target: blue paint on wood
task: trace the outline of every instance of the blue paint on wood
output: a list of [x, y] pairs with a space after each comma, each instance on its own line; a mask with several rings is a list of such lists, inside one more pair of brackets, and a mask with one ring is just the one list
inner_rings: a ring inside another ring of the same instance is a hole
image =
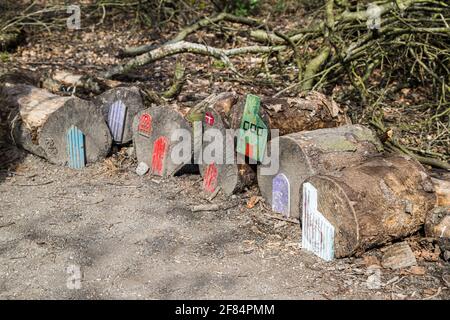
[[290, 186], [289, 181], [286, 176], [282, 172], [273, 178], [272, 185], [272, 210], [275, 212], [280, 213], [287, 217], [289, 216], [290, 210]]
[[110, 129], [114, 142], [122, 142], [122, 140], [124, 129], [126, 113], [126, 107], [124, 103], [120, 100], [113, 103], [109, 108], [108, 115], [108, 125]]
[[66, 139], [67, 151], [69, 159], [69, 167], [75, 169], [80, 169], [84, 168], [86, 163], [85, 150], [85, 137], [82, 131], [75, 126], [71, 126], [68, 131], [66, 135]]

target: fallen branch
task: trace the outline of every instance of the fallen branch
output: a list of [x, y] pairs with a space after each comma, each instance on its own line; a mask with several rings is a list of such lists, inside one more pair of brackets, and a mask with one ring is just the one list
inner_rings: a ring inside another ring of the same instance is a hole
[[224, 210], [224, 211], [235, 207], [239, 204], [237, 203], [233, 204], [228, 206], [226, 206], [222, 204], [209, 204], [192, 206], [191, 209], [192, 212], [207, 211], [215, 211]]
[[[392, 137], [387, 139], [383, 143], [393, 151], [406, 154], [414, 158], [421, 163], [424, 164], [443, 169], [450, 171], [450, 164], [435, 158], [427, 157], [418, 155], [410, 150], [406, 147], [401, 144]], [[372, 120], [370, 123], [379, 130], [384, 133], [387, 131], [383, 124], [379, 121]]]
[[[171, 44], [185, 40], [187, 36], [202, 28], [212, 24], [214, 24], [224, 20], [226, 21], [243, 24], [251, 26], [256, 26], [264, 24], [257, 20], [249, 18], [237, 16], [224, 12], [222, 12], [211, 17], [207, 17], [200, 20], [195, 23], [188, 26], [184, 28], [171, 40], [162, 45]], [[118, 54], [121, 56], [136, 56], [153, 50], [159, 47], [155, 45], [143, 45], [138, 47], [126, 48]]]
[[124, 64], [119, 65], [107, 71], [103, 76], [104, 78], [109, 79], [120, 74], [125, 74], [140, 67], [151, 63], [166, 57], [182, 53], [190, 53], [210, 56], [220, 60], [235, 73], [239, 75], [239, 74], [230, 60], [229, 57], [245, 54], [256, 53], [267, 53], [281, 51], [286, 49], [286, 46], [252, 46], [229, 49], [227, 50], [213, 47], [201, 44], [183, 41], [175, 42], [157, 48], [134, 58]]

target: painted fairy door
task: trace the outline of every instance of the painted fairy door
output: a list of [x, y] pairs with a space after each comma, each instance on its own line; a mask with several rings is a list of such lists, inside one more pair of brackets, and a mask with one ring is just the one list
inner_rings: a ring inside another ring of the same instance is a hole
[[145, 113], [143, 114], [142, 114], [139, 120], [138, 129], [138, 133], [144, 136], [149, 137], [150, 137], [152, 129], [152, 118], [149, 113]]
[[68, 131], [66, 135], [66, 139], [67, 151], [69, 159], [69, 167], [75, 169], [81, 169], [85, 167], [86, 160], [85, 151], [85, 136], [82, 131], [75, 126], [71, 126]]
[[124, 129], [126, 114], [127, 109], [124, 103], [120, 100], [113, 103], [109, 108], [108, 115], [108, 124], [114, 141], [119, 143], [123, 141], [122, 140]]
[[164, 163], [168, 147], [168, 141], [166, 137], [162, 136], [160, 137], [154, 141], [153, 147], [152, 162], [152, 172], [155, 174], [159, 175], [163, 175], [164, 165]]
[[272, 185], [272, 210], [275, 212], [280, 213], [284, 216], [288, 217], [290, 212], [290, 184], [288, 179], [282, 172], [273, 178]]
[[268, 135], [268, 129], [260, 114], [260, 108], [261, 102], [259, 97], [254, 95], [248, 94], [246, 98], [246, 101], [240, 127], [237, 143], [237, 152], [257, 161], [262, 161], [266, 147]]
[[334, 259], [334, 247], [335, 231], [334, 226], [318, 211], [318, 193], [316, 188], [308, 182], [303, 184], [303, 192], [302, 196], [303, 200], [302, 229], [302, 248], [312, 252], [316, 255], [327, 261]]

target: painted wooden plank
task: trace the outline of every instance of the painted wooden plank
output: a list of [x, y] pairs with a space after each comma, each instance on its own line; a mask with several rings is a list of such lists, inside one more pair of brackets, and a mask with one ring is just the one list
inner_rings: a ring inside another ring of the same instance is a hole
[[268, 129], [260, 115], [260, 98], [255, 95], [248, 94], [247, 96], [241, 123], [237, 144], [237, 152], [247, 156], [257, 161], [262, 161], [266, 149], [268, 133]]
[[76, 169], [80, 169], [84, 168], [86, 163], [85, 148], [85, 137], [82, 131], [75, 126], [71, 126], [68, 131], [66, 135], [66, 139], [67, 151], [69, 160], [68, 163], [70, 168]]
[[204, 189], [208, 192], [209, 192], [213, 193], [215, 190], [217, 186], [218, 169], [214, 163], [212, 163], [207, 166], [204, 177], [203, 184]]
[[318, 200], [317, 190], [311, 183], [303, 183], [303, 204], [302, 227], [302, 248], [312, 252], [321, 258], [327, 261], [331, 261], [334, 257], [334, 236], [335, 232], [334, 227], [317, 209], [317, 198]]
[[164, 163], [168, 148], [168, 141], [167, 137], [162, 136], [160, 137], [154, 141], [152, 159], [152, 171], [154, 174], [161, 175], [163, 174], [164, 164]]
[[285, 174], [281, 173], [273, 178], [272, 183], [272, 211], [283, 214], [284, 217], [289, 217], [290, 209], [290, 184], [288, 179]]
[[108, 124], [114, 141], [120, 143], [122, 140], [124, 129], [126, 113], [127, 109], [125, 104], [121, 100], [117, 100], [109, 107], [108, 118]]
[[152, 128], [152, 118], [150, 114], [146, 113], [145, 113], [141, 115], [138, 126], [138, 133], [144, 136], [149, 137], [151, 136]]

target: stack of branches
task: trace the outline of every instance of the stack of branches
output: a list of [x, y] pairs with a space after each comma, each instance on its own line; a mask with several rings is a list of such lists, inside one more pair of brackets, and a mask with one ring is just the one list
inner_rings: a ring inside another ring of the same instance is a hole
[[[233, 66], [232, 57], [248, 54], [258, 54], [279, 60], [281, 54], [288, 57], [288, 63], [293, 65], [298, 74], [293, 82], [275, 95], [320, 89], [329, 92], [338, 86], [348, 85], [347, 95], [351, 95], [353, 101], [358, 101], [362, 111], [354, 120], [372, 122], [386, 137], [386, 144], [392, 148], [415, 155], [423, 162], [448, 169], [448, 163], [436, 159], [428, 160], [427, 156], [449, 160], [450, 88], [448, 84], [450, 80], [450, 49], [448, 45], [450, 41], [450, 4], [434, 0], [387, 0], [365, 5], [352, 5], [344, 0], [327, 0], [316, 19], [305, 28], [281, 32], [271, 26], [270, 22], [237, 16], [223, 12], [202, 19], [183, 29], [171, 40], [161, 46], [145, 45], [124, 50], [123, 55], [134, 57], [104, 73], [104, 77], [109, 78], [124, 74], [165, 57], [182, 53], [191, 53], [211, 56], [222, 61], [239, 79], [245, 77]], [[382, 107], [386, 105], [389, 96], [393, 91], [413, 86], [426, 88], [428, 102], [422, 105], [426, 119], [419, 124], [422, 133], [434, 131], [436, 137], [422, 149], [404, 147], [392, 138], [388, 128], [384, 125]], [[214, 26], [226, 22], [237, 23], [247, 26], [247, 38], [254, 42], [250, 45], [226, 49], [185, 41], [188, 36], [201, 28]], [[430, 151], [436, 144], [448, 149], [440, 153]]]

